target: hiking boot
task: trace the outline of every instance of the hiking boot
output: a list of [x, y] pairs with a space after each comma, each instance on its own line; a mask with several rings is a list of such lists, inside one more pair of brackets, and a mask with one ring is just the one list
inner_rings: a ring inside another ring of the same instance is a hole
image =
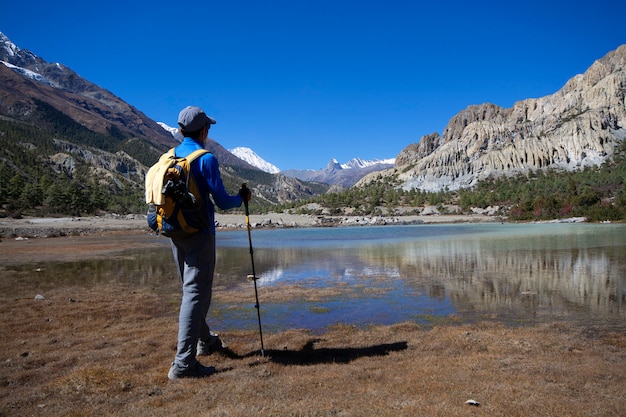
[[196, 365], [192, 367], [183, 367], [173, 363], [168, 373], [168, 378], [171, 380], [175, 380], [183, 378], [201, 378], [209, 376], [215, 373], [216, 369], [211, 366], [204, 366], [198, 362], [196, 362]]
[[217, 333], [211, 331], [208, 340], [199, 340], [198, 342], [196, 355], [201, 356], [206, 356], [211, 354], [222, 349], [228, 348], [227, 346], [220, 338]]

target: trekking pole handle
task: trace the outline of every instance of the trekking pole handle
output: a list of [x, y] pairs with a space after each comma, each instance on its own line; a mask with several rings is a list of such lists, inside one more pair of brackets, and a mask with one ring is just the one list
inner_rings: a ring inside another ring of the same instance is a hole
[[242, 183], [241, 187], [239, 191], [239, 195], [240, 195], [244, 204], [246, 217], [247, 216], [249, 216], [249, 208], [248, 203], [250, 196], [251, 193], [248, 187], [247, 188], [247, 183]]

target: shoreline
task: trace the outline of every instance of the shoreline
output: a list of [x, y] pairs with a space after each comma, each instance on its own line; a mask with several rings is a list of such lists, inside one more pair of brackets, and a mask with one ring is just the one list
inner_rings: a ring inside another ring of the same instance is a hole
[[[111, 214], [101, 216], [75, 217], [25, 217], [20, 219], [4, 218], [0, 219], [0, 238], [41, 238], [71, 236], [128, 231], [144, 232], [153, 232], [147, 227], [146, 215], [136, 214], [122, 216]], [[464, 215], [439, 215], [379, 216], [355, 216], [299, 215], [284, 213], [268, 213], [264, 214], [250, 214], [249, 219], [252, 228], [267, 228], [330, 227], [353, 226], [427, 224], [438, 223], [482, 223], [503, 222], [507, 220], [503, 217], [480, 214]], [[216, 230], [233, 230], [247, 227], [244, 214], [230, 214], [215, 213]]]

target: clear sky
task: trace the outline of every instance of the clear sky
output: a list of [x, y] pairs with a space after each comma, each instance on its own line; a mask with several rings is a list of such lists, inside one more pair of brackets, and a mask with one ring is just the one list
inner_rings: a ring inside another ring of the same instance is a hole
[[366, 159], [395, 157], [404, 147], [433, 132], [442, 133], [450, 118], [469, 105], [490, 102], [507, 108], [522, 99], [553, 94], [575, 75], [584, 72], [593, 62], [626, 42], [626, 0], [566, 1], [522, 1], [314, 0], [131, 1], [0, 0], [0, 30], [17, 45], [51, 62], [63, 63], [85, 78], [114, 93], [156, 121], [176, 126], [178, 111], [188, 104], [199, 105], [218, 121], [209, 135], [228, 149], [240, 146], [250, 147], [264, 159], [282, 169], [320, 169], [333, 158], [343, 163], [355, 157]]

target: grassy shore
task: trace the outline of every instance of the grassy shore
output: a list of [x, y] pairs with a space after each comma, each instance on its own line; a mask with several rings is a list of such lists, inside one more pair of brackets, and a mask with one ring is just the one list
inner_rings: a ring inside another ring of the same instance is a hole
[[[168, 381], [167, 372], [175, 352], [180, 291], [175, 282], [168, 289], [122, 283], [95, 283], [63, 284], [39, 280], [31, 263], [36, 260], [80, 259], [117, 254], [124, 246], [107, 246], [108, 239], [92, 236], [3, 242], [0, 271], [1, 342], [0, 349], [0, 416], [174, 416], [626, 416], [626, 335], [622, 329], [557, 322], [530, 326], [509, 327], [493, 322], [465, 323], [462, 317], [426, 326], [408, 322], [362, 329], [338, 323], [320, 334], [301, 329], [264, 334], [265, 356], [260, 355], [259, 332], [219, 329], [229, 348], [202, 359], [203, 364], [216, 366], [217, 374], [201, 380]], [[216, 288], [214, 299], [224, 301], [254, 296], [249, 288]], [[313, 292], [288, 294], [295, 298], [317, 297]], [[465, 404], [469, 399], [479, 402], [479, 406]], [[37, 293], [45, 294], [45, 299], [35, 300]]]

